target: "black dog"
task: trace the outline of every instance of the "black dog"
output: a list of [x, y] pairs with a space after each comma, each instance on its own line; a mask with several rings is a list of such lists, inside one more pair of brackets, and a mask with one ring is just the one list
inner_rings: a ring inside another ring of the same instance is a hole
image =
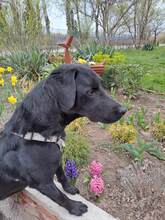
[[[126, 111], [121, 105], [114, 101], [106, 92], [101, 85], [101, 81], [97, 75], [89, 68], [83, 65], [63, 65], [58, 69], [53, 71], [47, 79], [40, 82], [26, 97], [18, 106], [9, 122], [5, 126], [4, 130], [0, 135], [0, 201], [17, 192], [21, 191], [27, 186], [34, 188], [41, 192], [60, 205], [64, 207], [72, 214], [79, 216], [87, 211], [87, 206], [81, 202], [71, 200], [60, 191], [53, 182], [55, 173], [65, 191], [73, 194], [78, 193], [78, 189], [69, 185], [63, 171], [61, 164], [61, 152], [57, 141], [50, 142], [52, 136], [60, 138], [65, 136], [64, 129], [70, 122], [79, 117], [86, 116], [92, 121], [96, 122], [111, 123], [119, 120]], [[45, 140], [35, 139], [32, 137], [34, 133], [39, 135]], [[28, 132], [31, 136], [30, 140], [25, 138]]]

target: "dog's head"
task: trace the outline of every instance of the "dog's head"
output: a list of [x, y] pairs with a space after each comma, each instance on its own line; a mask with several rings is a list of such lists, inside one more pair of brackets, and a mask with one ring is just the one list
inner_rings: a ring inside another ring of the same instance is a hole
[[107, 123], [111, 123], [118, 120], [125, 114], [126, 110], [125, 108], [111, 98], [103, 87], [100, 78], [88, 67], [84, 65], [72, 64], [65, 64], [60, 66], [57, 70], [53, 71], [48, 79], [54, 87], [56, 89], [54, 90], [57, 101], [61, 109], [64, 113], [79, 114], [80, 116], [84, 116], [88, 117], [91, 121]]

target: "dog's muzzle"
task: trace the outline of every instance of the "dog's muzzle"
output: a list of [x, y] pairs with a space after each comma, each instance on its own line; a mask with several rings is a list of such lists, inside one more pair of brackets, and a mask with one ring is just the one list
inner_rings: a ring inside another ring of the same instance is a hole
[[64, 141], [61, 137], [53, 136], [52, 136], [48, 138], [46, 138], [39, 133], [33, 132], [28, 132], [24, 135], [13, 132], [12, 133], [12, 134], [22, 138], [26, 140], [40, 141], [41, 142], [56, 143], [59, 147], [61, 151], [63, 151], [61, 150], [65, 147], [65, 143]]

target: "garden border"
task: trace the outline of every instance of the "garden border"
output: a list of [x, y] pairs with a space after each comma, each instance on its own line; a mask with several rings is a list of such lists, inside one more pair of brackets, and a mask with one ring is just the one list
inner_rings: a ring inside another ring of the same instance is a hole
[[[7, 213], [3, 213], [3, 207], [4, 205], [5, 207], [8, 202], [9, 199], [10, 201], [9, 203], [13, 206], [13, 201], [12, 204], [10, 200], [14, 200], [14, 203], [17, 203], [16, 207], [17, 211], [17, 217], [10, 220], [12, 220], [19, 219], [19, 215], [21, 219], [28, 220], [34, 220], [38, 219], [43, 220], [72, 220], [76, 219], [83, 220], [118, 220], [90, 202], [84, 199], [82, 196], [78, 195], [72, 195], [68, 194], [65, 192], [66, 195], [72, 199], [76, 200], [81, 201], [88, 205], [88, 212], [84, 214], [85, 215], [79, 217], [75, 216], [69, 214], [67, 210], [55, 203], [47, 197], [43, 195], [37, 191], [28, 187], [16, 197], [15, 196], [11, 197], [10, 198], [0, 202], [0, 212], [2, 211], [3, 215]], [[7, 207], [7, 211], [11, 212], [5, 217], [14, 216], [15, 214], [15, 210], [11, 208], [9, 204]], [[26, 217], [21, 218], [21, 213], [22, 212], [18, 213], [20, 208], [21, 209], [25, 212], [26, 212]], [[59, 189], [64, 192], [61, 187], [59, 183], [56, 182], [56, 184]], [[19, 199], [19, 203], [15, 200]]]

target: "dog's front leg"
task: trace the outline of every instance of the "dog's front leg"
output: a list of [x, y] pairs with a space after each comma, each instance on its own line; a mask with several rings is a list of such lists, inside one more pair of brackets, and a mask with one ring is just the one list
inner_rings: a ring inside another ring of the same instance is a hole
[[81, 202], [72, 200], [70, 199], [57, 188], [53, 182], [52, 183], [46, 184], [41, 184], [37, 187], [35, 188], [38, 190], [42, 193], [47, 196], [54, 201], [68, 210], [71, 214], [75, 215], [80, 216], [84, 213], [87, 212], [87, 206]]
[[78, 187], [77, 189], [75, 186], [70, 185], [65, 175], [64, 171], [62, 167], [62, 165], [60, 165], [56, 172], [56, 175], [58, 180], [61, 184], [64, 190], [69, 193], [75, 195], [73, 194], [79, 193]]

